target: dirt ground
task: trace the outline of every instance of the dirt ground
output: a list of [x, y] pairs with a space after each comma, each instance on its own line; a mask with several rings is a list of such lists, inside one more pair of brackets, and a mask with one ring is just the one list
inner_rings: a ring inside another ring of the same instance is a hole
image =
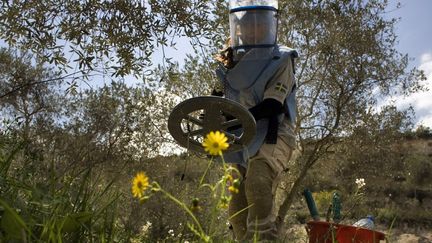
[[432, 243], [432, 229], [428, 230], [412, 230], [415, 232], [410, 232], [411, 230], [410, 230], [407, 232], [402, 229], [395, 229], [391, 236], [389, 238], [389, 242], [404, 243]]

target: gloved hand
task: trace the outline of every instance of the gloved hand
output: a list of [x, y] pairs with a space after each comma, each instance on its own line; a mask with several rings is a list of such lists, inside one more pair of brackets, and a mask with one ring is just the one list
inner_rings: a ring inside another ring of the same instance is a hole
[[225, 46], [222, 50], [221, 49], [217, 55], [216, 55], [215, 59], [224, 65], [225, 68], [230, 69], [234, 67], [236, 63], [233, 60], [233, 50], [230, 45], [231, 42], [230, 37], [226, 40]]
[[263, 101], [251, 108], [249, 110], [255, 119], [257, 121], [263, 118], [268, 118], [276, 116], [282, 113], [283, 113], [283, 104], [276, 100], [271, 98], [267, 99], [264, 99]]

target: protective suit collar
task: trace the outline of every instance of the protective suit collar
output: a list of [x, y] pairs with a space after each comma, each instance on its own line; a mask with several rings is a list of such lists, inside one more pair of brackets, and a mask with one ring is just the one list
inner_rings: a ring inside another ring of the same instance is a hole
[[237, 90], [241, 90], [246, 89], [252, 86], [270, 63], [273, 57], [273, 53], [274, 47], [269, 48], [254, 48], [248, 51], [235, 66], [227, 71], [226, 77], [231, 87]]

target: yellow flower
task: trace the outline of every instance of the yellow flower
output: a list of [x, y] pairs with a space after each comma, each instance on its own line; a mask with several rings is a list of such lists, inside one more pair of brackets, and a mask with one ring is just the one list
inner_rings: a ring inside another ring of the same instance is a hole
[[228, 187], [228, 190], [233, 193], [239, 193], [240, 183], [239, 179], [235, 179], [232, 183], [232, 185]]
[[229, 186], [228, 189], [230, 192], [234, 193], [238, 193], [239, 191], [239, 189], [238, 189], [233, 186]]
[[214, 132], [211, 132], [207, 135], [202, 144], [206, 152], [207, 152], [211, 155], [222, 155], [222, 151], [228, 149], [229, 145], [227, 142], [227, 138], [224, 133], [222, 133], [218, 131]]
[[134, 197], [138, 198], [142, 198], [146, 189], [149, 187], [149, 182], [148, 178], [145, 174], [144, 172], [140, 172], [133, 178], [132, 185], [132, 193]]
[[231, 197], [223, 196], [220, 200], [219, 206], [220, 208], [224, 208], [224, 209], [228, 208], [230, 200], [231, 200]]

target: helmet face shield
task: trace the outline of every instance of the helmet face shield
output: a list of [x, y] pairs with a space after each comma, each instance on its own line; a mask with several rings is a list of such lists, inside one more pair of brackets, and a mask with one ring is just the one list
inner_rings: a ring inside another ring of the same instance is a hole
[[[277, 11], [278, 5], [277, 0], [230, 0], [230, 13], [229, 17], [230, 27], [231, 47], [234, 49], [233, 56], [234, 61], [239, 61], [250, 49], [273, 49], [276, 44], [277, 38]], [[259, 59], [264, 57], [256, 56]]]
[[229, 19], [230, 21], [230, 28], [231, 44], [234, 49], [242, 48], [265, 47], [273, 46], [276, 44], [277, 24], [276, 11], [257, 9], [252, 10], [238, 11], [230, 13]]

